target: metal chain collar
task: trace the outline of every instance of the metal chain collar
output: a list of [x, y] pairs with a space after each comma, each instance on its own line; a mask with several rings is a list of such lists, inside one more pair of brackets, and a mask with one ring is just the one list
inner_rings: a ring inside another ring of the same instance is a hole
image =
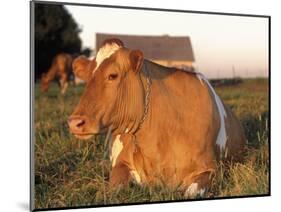
[[152, 82], [147, 68], [146, 65], [147, 64], [144, 64], [146, 73], [147, 75], [146, 79], [147, 85], [146, 91], [145, 94], [145, 104], [143, 116], [139, 124], [139, 128], [138, 126], [139, 129], [145, 120], [147, 116], [149, 108], [149, 103], [151, 91], [151, 86]]

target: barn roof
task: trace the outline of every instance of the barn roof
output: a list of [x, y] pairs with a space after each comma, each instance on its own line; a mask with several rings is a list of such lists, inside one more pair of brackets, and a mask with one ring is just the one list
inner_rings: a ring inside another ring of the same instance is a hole
[[113, 38], [117, 38], [123, 41], [124, 45], [128, 48], [133, 49], [138, 49], [143, 51], [145, 57], [152, 60], [167, 60], [190, 61], [195, 61], [194, 56], [190, 39], [188, 36], [170, 36], [166, 35], [160, 36], [150, 36], [130, 35], [112, 34], [96, 33], [96, 49], [99, 49], [105, 39]]

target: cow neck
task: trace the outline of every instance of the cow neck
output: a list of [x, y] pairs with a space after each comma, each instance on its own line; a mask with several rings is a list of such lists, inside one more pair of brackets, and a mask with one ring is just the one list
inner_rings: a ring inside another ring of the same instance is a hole
[[150, 73], [145, 61], [144, 60], [143, 65], [140, 74], [140, 80], [142, 84], [142, 86], [144, 90], [144, 108], [142, 116], [136, 127], [133, 128], [135, 129], [129, 132], [127, 130], [122, 134], [130, 134], [134, 136], [135, 138], [135, 133], [140, 130], [143, 124], [147, 117], [149, 109], [150, 102], [151, 86], [152, 83]]
[[128, 134], [135, 136], [136, 132], [139, 131], [142, 125], [146, 119], [148, 114], [150, 102], [151, 85], [152, 83], [150, 74], [150, 70], [147, 68], [146, 61], [144, 61], [141, 69], [139, 72], [139, 77], [141, 86], [140, 86], [143, 91], [143, 101], [144, 107], [143, 112], [140, 116], [139, 120], [135, 122], [134, 123], [131, 127], [127, 126], [124, 126], [120, 128], [118, 127], [113, 129], [112, 128], [113, 132], [112, 134], [115, 136], [117, 135]]
[[[134, 151], [135, 152], [138, 145], [137, 139], [135, 134], [141, 129], [142, 125], [146, 119], [148, 114], [150, 102], [151, 90], [151, 86], [152, 82], [149, 69], [148, 69], [145, 60], [142, 67], [142, 71], [140, 73], [140, 80], [142, 84], [142, 86], [144, 90], [144, 111], [142, 115], [142, 117], [138, 124], [138, 126], [132, 131], [128, 131], [128, 129], [124, 130], [126, 131], [122, 133], [112, 133], [112, 128], [109, 129], [108, 133], [112, 134], [113, 137], [116, 137], [118, 135], [128, 135], [130, 139], [129, 139], [133, 144], [135, 146]], [[111, 139], [109, 143], [108, 148], [111, 148], [112, 145], [114, 141]], [[108, 151], [112, 151], [109, 149], [108, 149]], [[106, 157], [106, 155], [103, 156]]]

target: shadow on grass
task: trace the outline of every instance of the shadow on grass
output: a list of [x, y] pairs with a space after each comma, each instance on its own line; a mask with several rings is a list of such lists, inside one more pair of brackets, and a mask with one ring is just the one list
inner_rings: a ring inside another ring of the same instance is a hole
[[267, 140], [269, 135], [268, 122], [268, 112], [264, 112], [264, 113], [257, 117], [252, 115], [247, 115], [241, 120], [242, 124], [246, 137], [248, 141], [248, 146], [251, 147], [258, 148], [266, 138]]
[[38, 164], [36, 167], [35, 179], [35, 183], [36, 185], [46, 183], [49, 185], [52, 185], [53, 178], [59, 178], [63, 177], [60, 175], [66, 175], [71, 172], [75, 171], [77, 165], [80, 159], [76, 152], [70, 152], [68, 153], [63, 155], [56, 160], [50, 163], [42, 165], [43, 164]]

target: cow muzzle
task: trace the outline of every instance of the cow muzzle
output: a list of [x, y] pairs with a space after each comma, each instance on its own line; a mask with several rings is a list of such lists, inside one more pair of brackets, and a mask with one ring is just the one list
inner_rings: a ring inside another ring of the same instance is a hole
[[75, 137], [82, 139], [87, 139], [91, 137], [96, 133], [92, 132], [88, 129], [89, 121], [86, 117], [82, 116], [73, 115], [69, 117], [68, 122], [69, 127], [72, 134], [74, 134]]

